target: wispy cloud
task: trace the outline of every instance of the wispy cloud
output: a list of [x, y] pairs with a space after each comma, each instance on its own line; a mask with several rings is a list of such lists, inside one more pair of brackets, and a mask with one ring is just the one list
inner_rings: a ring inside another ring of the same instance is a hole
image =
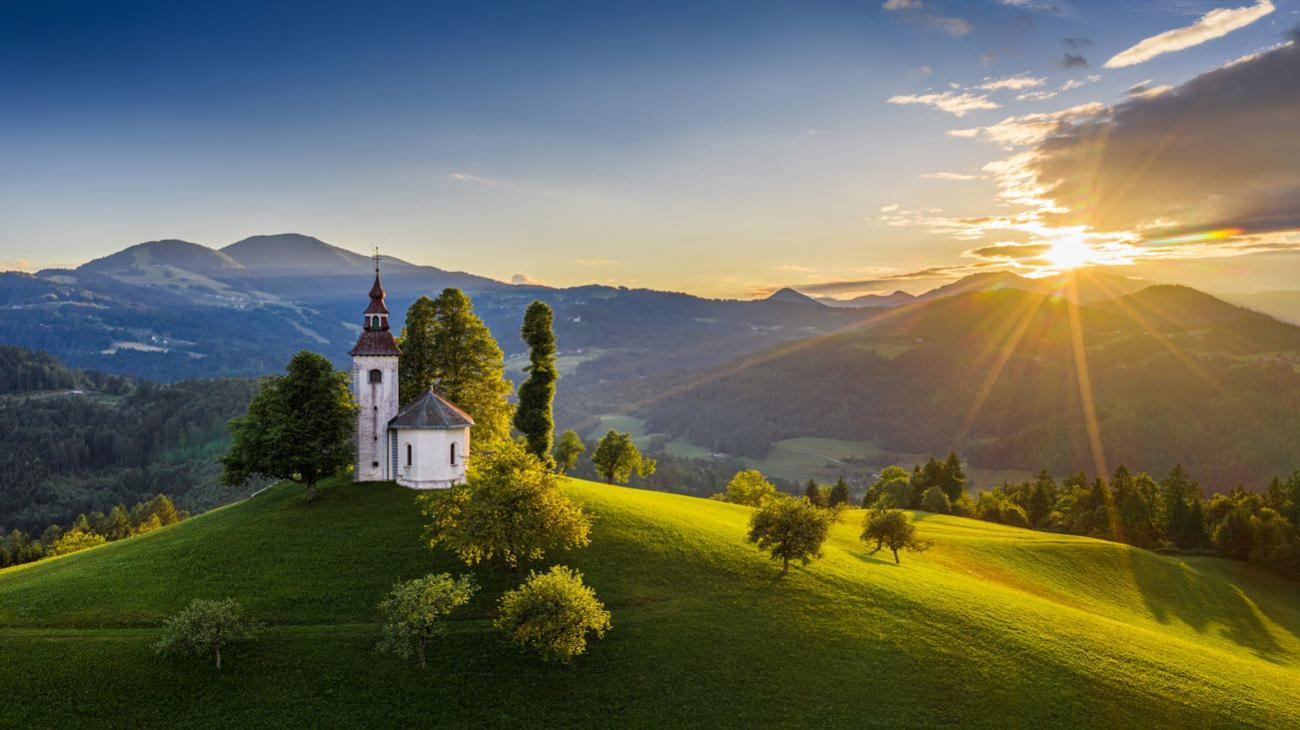
[[573, 263], [583, 266], [601, 267], [614, 265], [618, 262], [612, 259], [596, 258], [581, 258], [579, 259], [574, 259]]
[[967, 92], [949, 92], [928, 93], [917, 95], [896, 95], [888, 99], [888, 103], [900, 105], [923, 105], [961, 117], [973, 111], [999, 109], [1000, 105], [981, 94], [974, 94]]
[[1132, 86], [1126, 91], [1126, 95], [1131, 98], [1150, 98], [1167, 92], [1175, 88], [1171, 85], [1154, 85], [1153, 80], [1148, 79]]
[[961, 173], [947, 172], [939, 171], [941, 172], [924, 173], [920, 176], [924, 179], [929, 179], [951, 181], [968, 181], [980, 179], [984, 176]]
[[986, 78], [973, 88], [987, 91], [1008, 90], [1021, 90], [1040, 87], [1048, 81], [1045, 77], [1034, 77], [1024, 73], [1015, 75], [998, 78]]
[[960, 18], [945, 15], [932, 11], [920, 0], [886, 0], [881, 7], [886, 11], [897, 15], [906, 21], [946, 33], [955, 38], [960, 38], [968, 34], [973, 30], [973, 26], [970, 22]]
[[1254, 5], [1236, 8], [1220, 8], [1208, 12], [1191, 25], [1170, 30], [1145, 39], [1109, 59], [1104, 65], [1108, 68], [1122, 68], [1142, 63], [1162, 54], [1183, 50], [1223, 36], [1233, 31], [1243, 28], [1272, 13], [1276, 8], [1270, 0], [1259, 0]]
[[1084, 79], [1070, 79], [1054, 90], [1046, 90], [1025, 92], [1016, 96], [1016, 100], [1021, 101], [1040, 101], [1053, 98], [1064, 92], [1070, 91], [1085, 86], [1090, 83], [1100, 80], [1100, 76], [1093, 74]]

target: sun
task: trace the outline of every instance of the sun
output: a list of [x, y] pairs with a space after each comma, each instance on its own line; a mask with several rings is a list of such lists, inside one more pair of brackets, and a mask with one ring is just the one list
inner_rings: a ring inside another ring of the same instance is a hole
[[1060, 238], [1052, 242], [1049, 248], [1044, 254], [1044, 258], [1057, 270], [1073, 269], [1089, 263], [1096, 254], [1079, 236], [1069, 236]]

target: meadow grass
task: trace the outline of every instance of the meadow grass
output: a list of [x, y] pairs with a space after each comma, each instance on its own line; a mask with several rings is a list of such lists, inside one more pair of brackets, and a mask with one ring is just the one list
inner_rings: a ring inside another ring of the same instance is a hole
[[[0, 571], [0, 726], [209, 724], [347, 726], [384, 724], [649, 726], [714, 725], [1191, 727], [1243, 725], [1293, 727], [1300, 723], [1300, 589], [1237, 563], [1210, 558], [1178, 559], [1091, 539], [1032, 532], [972, 520], [916, 513], [920, 531], [935, 547], [895, 565], [887, 553], [871, 554], [857, 539], [862, 512], [852, 509], [834, 530], [823, 559], [778, 579], [779, 566], [742, 541], [750, 509], [696, 498], [569, 480], [565, 489], [596, 517], [590, 547], [552, 557], [581, 571], [613, 613], [614, 629], [571, 666], [548, 666], [503, 644], [488, 626], [495, 600], [521, 576], [490, 567], [473, 570], [483, 588], [432, 652], [427, 672], [372, 650], [379, 635], [375, 605], [396, 580], [466, 568], [423, 545], [414, 493], [391, 485], [356, 485], [332, 479], [315, 504], [302, 501], [300, 489], [287, 485], [167, 528], [74, 555]], [[162, 620], [194, 598], [235, 597], [271, 628], [259, 642], [230, 651], [220, 674], [201, 660], [158, 659], [148, 650]]]

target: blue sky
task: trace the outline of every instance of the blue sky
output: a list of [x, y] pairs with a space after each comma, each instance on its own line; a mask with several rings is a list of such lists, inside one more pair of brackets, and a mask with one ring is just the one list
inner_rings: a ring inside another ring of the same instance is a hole
[[[980, 243], [1027, 243], [1060, 235], [1057, 228], [974, 234], [934, 220], [1006, 214], [1011, 209], [1001, 179], [984, 168], [1017, 152], [984, 131], [1004, 119], [1123, 101], [1128, 91], [1177, 86], [1221, 64], [1280, 42], [1300, 20], [1293, 0], [1123, 3], [998, 0], [829, 3], [345, 3], [13, 2], [0, 0], [0, 268], [74, 264], [142, 240], [181, 238], [217, 247], [253, 234], [297, 231], [363, 252], [373, 244], [404, 259], [508, 279], [517, 274], [559, 286], [596, 281], [747, 297], [779, 285], [820, 286], [833, 295], [935, 282], [913, 272], [939, 267], [935, 281], [989, 263], [968, 253]], [[1221, 35], [1129, 65], [1107, 69], [1106, 62], [1149, 37], [1194, 24], [1209, 11], [1252, 8]], [[1247, 265], [1237, 289], [1277, 287]], [[1111, 241], [1085, 237], [1084, 246], [1106, 247]]]

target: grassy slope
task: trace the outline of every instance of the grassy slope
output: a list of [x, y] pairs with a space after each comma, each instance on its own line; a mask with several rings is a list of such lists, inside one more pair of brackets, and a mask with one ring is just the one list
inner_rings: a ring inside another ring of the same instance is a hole
[[[568, 490], [598, 516], [591, 547], [560, 558], [580, 569], [613, 611], [615, 630], [570, 668], [543, 666], [499, 643], [485, 620], [509, 576], [478, 570], [484, 590], [438, 649], [427, 674], [370, 650], [376, 638], [374, 603], [395, 580], [457, 566], [421, 546], [413, 493], [397, 488], [332, 484], [312, 506], [284, 487], [172, 527], [71, 556], [0, 572], [0, 725], [66, 726], [87, 716], [114, 724], [160, 724], [173, 721], [336, 725], [557, 723], [657, 725], [672, 724], [1002, 725], [1183, 726], [1214, 724], [1295, 725], [1300, 722], [1300, 599], [1295, 586], [1220, 560], [1180, 561], [1099, 541], [1036, 533], [955, 518], [921, 515], [921, 529], [936, 547], [897, 566], [856, 542], [858, 511], [837, 528], [823, 560], [778, 581], [776, 565], [742, 542], [747, 508], [675, 495], [572, 482]], [[147, 651], [161, 619], [193, 598], [230, 595], [274, 627], [259, 643], [232, 651], [221, 675], [199, 662], [157, 659]]]

